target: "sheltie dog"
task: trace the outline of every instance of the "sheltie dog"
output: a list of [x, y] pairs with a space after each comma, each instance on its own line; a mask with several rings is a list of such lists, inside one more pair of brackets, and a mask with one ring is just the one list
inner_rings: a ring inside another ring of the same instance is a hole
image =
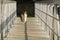
[[27, 20], [27, 12], [25, 10], [21, 15], [21, 21], [25, 23]]

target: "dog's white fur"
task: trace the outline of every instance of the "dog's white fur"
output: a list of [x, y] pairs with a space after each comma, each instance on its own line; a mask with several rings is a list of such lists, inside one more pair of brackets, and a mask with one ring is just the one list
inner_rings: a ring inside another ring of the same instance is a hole
[[24, 14], [21, 14], [22, 20], [24, 23], [27, 21], [27, 12], [25, 10]]

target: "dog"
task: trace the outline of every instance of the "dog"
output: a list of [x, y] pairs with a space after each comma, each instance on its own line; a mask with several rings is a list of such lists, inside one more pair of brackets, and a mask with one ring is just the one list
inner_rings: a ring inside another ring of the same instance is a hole
[[27, 20], [27, 11], [24, 11], [21, 15], [21, 21], [25, 23]]

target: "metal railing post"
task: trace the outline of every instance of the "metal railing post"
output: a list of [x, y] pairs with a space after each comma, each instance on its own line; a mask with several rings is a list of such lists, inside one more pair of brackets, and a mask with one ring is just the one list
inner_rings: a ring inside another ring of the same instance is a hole
[[[54, 30], [58, 35], [58, 21], [56, 20], [54, 20]], [[57, 4], [54, 4], [54, 17], [57, 18], [58, 11], [57, 8]], [[54, 40], [58, 40], [59, 37], [58, 36], [60, 35], [56, 36], [54, 34]]]
[[[1, 18], [1, 24], [2, 24], [2, 23], [3, 11], [2, 6], [3, 8], [3, 0], [1, 0], [1, 15], [2, 13]], [[2, 25], [1, 26], [1, 40], [5, 40], [3, 38], [3, 29]]]
[[[60, 40], [60, 35], [58, 33], [59, 37], [58, 37], [58, 40]], [[59, 18], [59, 27], [60, 27], [60, 18]], [[60, 16], [60, 15], [59, 15]], [[60, 29], [60, 28], [59, 28]]]

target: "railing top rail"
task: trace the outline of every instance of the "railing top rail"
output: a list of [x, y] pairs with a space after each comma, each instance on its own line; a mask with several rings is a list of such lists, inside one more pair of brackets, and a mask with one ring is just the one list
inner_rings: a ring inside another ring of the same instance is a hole
[[49, 3], [54, 4], [60, 4], [60, 1], [56, 0], [58, 1], [54, 1], [48, 0], [46, 1], [47, 0], [43, 1], [35, 1], [35, 3], [42, 3], [51, 4]]
[[46, 3], [47, 4], [52, 2], [50, 1], [45, 1], [47, 0], [43, 1], [34, 1], [37, 3]]
[[37, 8], [34, 8], [38, 10], [51, 17], [58, 21], [60, 21], [60, 20], [44, 12]]
[[3, 2], [3, 4], [12, 3], [16, 3], [16, 1], [5, 1], [7, 2]]

